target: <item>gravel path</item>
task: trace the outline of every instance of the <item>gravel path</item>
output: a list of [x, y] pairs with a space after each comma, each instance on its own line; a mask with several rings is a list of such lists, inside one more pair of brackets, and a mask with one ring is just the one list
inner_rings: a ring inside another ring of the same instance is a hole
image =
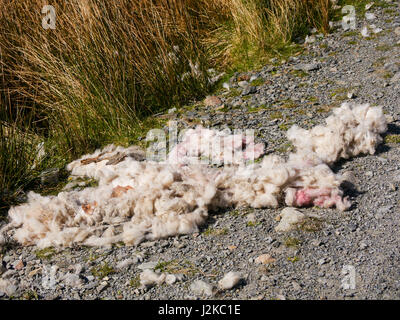
[[[376, 18], [370, 21], [358, 20], [357, 30], [345, 32], [340, 28], [326, 37], [316, 37], [315, 43], [307, 44], [306, 53], [281, 63], [277, 61], [257, 71], [235, 75], [229, 82], [230, 91], [223, 89], [216, 98], [206, 100], [208, 107], [198, 103], [167, 115], [184, 125], [200, 123], [217, 128], [254, 128], [257, 140], [266, 142], [268, 153], [286, 154], [292, 149], [285, 137], [285, 131], [293, 124], [308, 128], [322, 122], [332, 108], [347, 100], [383, 106], [390, 123], [384, 145], [380, 145], [375, 155], [358, 157], [335, 165], [336, 172], [352, 171], [356, 179], [355, 187], [346, 189], [354, 206], [342, 213], [334, 209], [300, 209], [308, 218], [298, 229], [285, 233], [276, 233], [277, 216], [282, 209], [239, 209], [213, 213], [207, 224], [199, 233], [152, 242], [145, 242], [137, 247], [114, 246], [109, 248], [78, 248], [37, 250], [33, 247], [7, 246], [0, 255], [0, 298], [47, 299], [320, 299], [400, 299], [400, 192], [400, 3], [394, 2], [389, 8], [373, 7], [368, 11], [375, 14]], [[153, 269], [159, 274], [169, 274], [167, 283], [141, 288], [139, 274], [146, 269]], [[218, 282], [229, 271], [239, 272], [241, 280], [231, 289], [218, 289]], [[384, 30], [367, 38], [361, 36], [360, 31], [366, 22]]]

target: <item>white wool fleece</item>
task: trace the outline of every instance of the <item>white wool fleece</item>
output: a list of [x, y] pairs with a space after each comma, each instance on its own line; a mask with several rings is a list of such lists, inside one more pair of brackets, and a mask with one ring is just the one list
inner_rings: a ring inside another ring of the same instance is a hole
[[[10, 237], [24, 245], [51, 246], [71, 246], [75, 244], [103, 246], [122, 241], [128, 245], [136, 245], [145, 239], [156, 239], [181, 234], [194, 233], [207, 220], [209, 211], [234, 206], [268, 207], [276, 208], [281, 204], [298, 207], [306, 206], [335, 207], [342, 211], [350, 207], [350, 203], [343, 195], [340, 185], [343, 179], [332, 171], [329, 166], [340, 158], [347, 158], [361, 154], [374, 153], [376, 147], [382, 140], [380, 135], [387, 129], [386, 121], [381, 108], [345, 103], [326, 119], [326, 125], [307, 130], [294, 126], [288, 132], [288, 138], [296, 148], [296, 153], [290, 154], [287, 161], [276, 155], [265, 156], [261, 162], [245, 166], [235, 164], [217, 168], [202, 164], [195, 165], [186, 162], [188, 158], [205, 155], [221, 159], [220, 152], [208, 154], [204, 146], [214, 141], [216, 136], [223, 136], [223, 143], [230, 150], [247, 150], [259, 157], [265, 148], [241, 137], [219, 133], [215, 130], [200, 128], [188, 132], [182, 143], [176, 146], [177, 152], [169, 157], [174, 160], [161, 163], [144, 160], [144, 152], [134, 146], [127, 148], [110, 146], [70, 163], [67, 167], [72, 175], [92, 177], [99, 181], [98, 187], [75, 191], [62, 192], [55, 196], [43, 197], [33, 192], [29, 192], [27, 203], [9, 209], [9, 223], [0, 231], [0, 244]], [[203, 133], [201, 145], [196, 147], [192, 142], [193, 137], [199, 138]], [[238, 153], [246, 159], [246, 152]]]

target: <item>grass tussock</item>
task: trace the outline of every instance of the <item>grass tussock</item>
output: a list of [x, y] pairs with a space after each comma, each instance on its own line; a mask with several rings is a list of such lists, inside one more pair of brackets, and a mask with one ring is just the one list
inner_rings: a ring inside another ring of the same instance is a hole
[[[328, 32], [330, 0], [131, 0], [109, 1], [87, 0], [59, 0], [51, 2], [56, 11], [56, 29], [44, 29], [41, 22], [45, 15], [41, 11], [46, 2], [41, 0], [22, 1], [21, 0], [0, 1], [0, 133], [0, 186], [2, 203], [8, 204], [29, 185], [40, 170], [52, 166], [61, 166], [72, 159], [108, 143], [127, 144], [137, 143], [137, 139], [150, 126], [162, 126], [163, 122], [147, 118], [172, 106], [178, 106], [188, 101], [201, 98], [212, 89], [209, 68], [229, 72], [262, 66], [272, 56], [287, 56], [299, 49], [291, 43], [297, 36], [304, 36], [312, 26], [323, 32]], [[37, 163], [40, 142], [44, 146], [45, 156]]]

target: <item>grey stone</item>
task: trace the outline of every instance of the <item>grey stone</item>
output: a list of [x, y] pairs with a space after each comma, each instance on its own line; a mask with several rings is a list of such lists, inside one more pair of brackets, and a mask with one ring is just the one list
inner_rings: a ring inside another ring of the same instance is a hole
[[83, 284], [83, 280], [76, 274], [71, 274], [69, 273], [64, 276], [64, 282], [68, 287], [77, 288], [75, 289], [81, 288]]
[[239, 81], [238, 83], [239, 87], [244, 88], [248, 87], [249, 86], [249, 82], [247, 81]]
[[40, 179], [42, 185], [54, 185], [58, 183], [59, 179], [59, 169], [57, 168], [51, 168], [44, 171], [39, 175]]
[[400, 71], [398, 72], [392, 77], [390, 81], [393, 83], [398, 82], [400, 81]]
[[299, 64], [293, 67], [294, 70], [301, 70], [307, 72], [319, 70], [321, 68], [320, 64], [316, 63], [312, 63], [308, 64]]
[[177, 277], [176, 276], [172, 274], [168, 274], [165, 279], [165, 283], [169, 285], [170, 285], [174, 284], [177, 280]]
[[257, 92], [257, 88], [254, 86], [248, 85], [250, 86], [246, 86], [243, 90], [241, 94], [243, 96], [250, 95], [248, 94], [253, 94]]
[[210, 284], [206, 282], [201, 280], [196, 280], [198, 281], [194, 281], [190, 286], [190, 288], [193, 293], [198, 296], [209, 296], [209, 297], [213, 296], [213, 286]]
[[137, 257], [133, 257], [133, 258], [126, 259], [122, 261], [119, 262], [116, 266], [117, 269], [120, 270], [124, 270], [128, 268], [132, 265], [137, 263], [138, 262], [138, 258]]
[[137, 266], [138, 269], [143, 270], [149, 269], [153, 269], [157, 266], [158, 262], [156, 261], [149, 261], [151, 262], [146, 262], [141, 264]]

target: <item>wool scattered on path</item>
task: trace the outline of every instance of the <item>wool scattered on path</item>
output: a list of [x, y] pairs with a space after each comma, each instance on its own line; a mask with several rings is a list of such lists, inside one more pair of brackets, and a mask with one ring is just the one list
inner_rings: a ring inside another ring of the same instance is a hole
[[[218, 131], [199, 127], [186, 133], [182, 142], [174, 148], [166, 162], [144, 161], [144, 152], [135, 146], [124, 148], [111, 145], [70, 163], [67, 168], [73, 176], [85, 176], [98, 180], [98, 186], [76, 191], [61, 192], [56, 196], [42, 196], [33, 192], [28, 193], [28, 203], [9, 209], [9, 223], [0, 232], [0, 244], [11, 238], [24, 245], [35, 245], [39, 247], [80, 245], [103, 246], [123, 241], [126, 245], [136, 245], [146, 239], [152, 240], [176, 235], [197, 232], [199, 227], [207, 220], [210, 211], [237, 206], [264, 207], [276, 208], [283, 204], [296, 207], [315, 206], [345, 210], [351, 206], [340, 187], [343, 178], [331, 170], [330, 165], [342, 158], [346, 159], [362, 154], [373, 154], [377, 145], [382, 141], [381, 134], [387, 130], [386, 119], [380, 107], [371, 107], [367, 104], [359, 105], [345, 103], [326, 119], [326, 125], [319, 125], [308, 131], [294, 125], [288, 132], [287, 137], [296, 148], [296, 153], [290, 154], [287, 160], [276, 155], [267, 155], [260, 162], [243, 165], [244, 161], [262, 156], [265, 147], [241, 135], [227, 135]], [[220, 161], [225, 155], [219, 151], [225, 149], [229, 152], [242, 151], [222, 168], [206, 164], [193, 164], [188, 160], [204, 156]], [[214, 146], [217, 142], [221, 148], [211, 151], [206, 146]]]

